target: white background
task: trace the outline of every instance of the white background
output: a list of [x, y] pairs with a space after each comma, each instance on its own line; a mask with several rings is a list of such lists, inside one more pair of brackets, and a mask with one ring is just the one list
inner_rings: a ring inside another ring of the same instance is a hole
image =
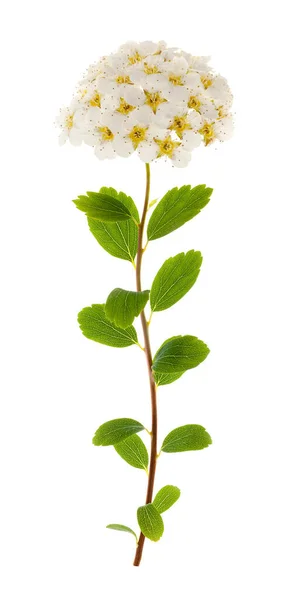
[[[286, 2], [158, 2], [41, 1], [24, 2], [7, 2], [2, 15], [1, 126], [2, 157], [1, 196], [1, 472], [1, 597], [5, 600], [86, 600], [90, 598], [199, 598], [203, 600], [292, 600], [293, 588], [289, 571], [292, 560], [292, 176], [292, 94], [289, 52], [290, 21]], [[235, 96], [236, 134], [230, 143], [196, 152], [189, 167], [181, 170], [159, 164], [152, 167], [152, 199], [176, 185], [205, 183], [215, 189], [210, 205], [197, 218], [169, 236], [151, 244], [145, 257], [143, 283], [146, 288], [166, 257], [193, 248], [201, 250], [205, 260], [196, 286], [180, 303], [154, 317], [151, 333], [154, 350], [169, 335], [191, 333], [206, 341], [212, 351], [205, 363], [172, 385], [161, 388], [159, 395], [160, 441], [173, 427], [191, 422], [203, 424], [211, 434], [215, 444], [203, 452], [161, 456], [158, 467], [157, 488], [168, 483], [180, 486], [182, 498], [165, 516], [165, 534], [158, 544], [147, 542], [141, 568], [132, 568], [134, 545], [132, 537], [104, 529], [108, 522], [121, 522], [136, 528], [136, 508], [145, 501], [146, 475], [123, 462], [112, 448], [95, 448], [90, 441], [95, 430], [104, 420], [127, 415], [151, 425], [145, 360], [138, 348], [113, 349], [90, 342], [79, 331], [75, 315], [85, 305], [102, 302], [114, 286], [134, 287], [134, 273], [130, 264], [113, 258], [101, 249], [87, 228], [86, 220], [70, 201], [78, 194], [108, 184], [131, 194], [141, 209], [144, 192], [144, 165], [136, 158], [99, 163], [89, 148], [57, 147], [57, 133], [52, 125], [60, 105], [69, 102], [73, 88], [88, 64], [130, 39], [163, 39], [196, 54], [212, 54], [212, 64], [228, 79]]]

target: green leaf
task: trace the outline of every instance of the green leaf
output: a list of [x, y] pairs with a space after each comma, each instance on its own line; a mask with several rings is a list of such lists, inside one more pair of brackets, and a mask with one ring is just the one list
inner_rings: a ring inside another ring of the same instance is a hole
[[204, 449], [212, 443], [211, 437], [202, 425], [190, 424], [179, 427], [171, 431], [164, 440], [162, 446], [161, 451], [168, 453], [179, 452]]
[[191, 250], [185, 254], [183, 252], [165, 261], [155, 277], [150, 292], [150, 302], [152, 311], [161, 311], [168, 308], [180, 300], [191, 288], [194, 284], [198, 276], [202, 262], [201, 252]]
[[153, 504], [160, 514], [167, 510], [179, 499], [180, 495], [180, 490], [178, 487], [170, 485], [166, 485], [157, 493], [153, 501]]
[[106, 528], [116, 530], [116, 531], [127, 532], [133, 535], [136, 539], [136, 541], [138, 541], [136, 533], [130, 528], [126, 526], [118, 524], [110, 524], [106, 526]]
[[209, 353], [209, 350], [205, 343], [194, 336], [188, 335], [183, 336], [175, 336], [166, 340], [155, 354], [153, 362], [153, 371], [160, 373], [169, 373], [173, 374], [188, 370], [197, 366], [202, 362], [203, 362]]
[[119, 288], [115, 288], [108, 297], [105, 306], [105, 313], [108, 319], [113, 322], [119, 327], [125, 329], [133, 323], [134, 318], [138, 316], [144, 308], [149, 298], [149, 291], [145, 291], [139, 292], [129, 291]]
[[96, 431], [92, 441], [94, 445], [98, 446], [102, 446], [115, 445], [123, 440], [144, 429], [144, 426], [139, 422], [135, 420], [128, 418], [119, 418], [107, 422], [101, 425]]
[[138, 435], [135, 434], [114, 445], [114, 447], [117, 452], [127, 463], [136, 468], [147, 470], [149, 457], [148, 458], [148, 453], [144, 443]]
[[170, 384], [172, 383], [181, 377], [185, 372], [185, 371], [181, 372], [169, 373], [159, 373], [155, 371], [153, 371], [153, 373], [154, 379], [157, 385], [160, 386]]
[[87, 196], [83, 195], [78, 196], [78, 199], [73, 201], [79, 210], [85, 212], [87, 216], [104, 222], [114, 222], [127, 220], [131, 218], [131, 214], [128, 208], [118, 199], [110, 195], [104, 193], [86, 192]]
[[158, 541], [161, 537], [164, 531], [164, 524], [162, 518], [160, 514], [153, 504], [150, 503], [145, 505], [138, 508], [137, 513], [137, 517], [139, 526], [143, 534], [149, 539], [153, 541]]
[[[134, 261], [137, 252], [138, 242], [138, 228], [132, 219], [115, 223], [104, 223], [88, 217], [88, 224], [90, 230], [100, 245], [110, 254], [115, 257], [132, 262]], [[123, 205], [127, 208], [135, 221], [139, 223], [139, 215], [136, 207], [131, 197], [127, 196], [122, 192], [117, 192], [114, 188], [101, 187], [100, 192], [111, 196], [121, 201]]]
[[198, 214], [208, 203], [213, 190], [203, 185], [199, 185], [193, 188], [189, 185], [178, 188], [174, 188], [168, 191], [156, 207], [150, 218], [147, 231], [149, 240], [157, 239], [170, 233], [178, 228]]
[[78, 321], [83, 334], [87, 338], [92, 340], [109, 346], [122, 348], [138, 343], [136, 331], [133, 326], [123, 329], [116, 326], [105, 316], [105, 304], [94, 304], [90, 307], [86, 307], [79, 312], [78, 317]]

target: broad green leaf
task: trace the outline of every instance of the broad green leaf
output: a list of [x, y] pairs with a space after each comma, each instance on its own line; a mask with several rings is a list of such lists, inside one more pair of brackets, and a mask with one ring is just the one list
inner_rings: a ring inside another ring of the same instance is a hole
[[185, 372], [185, 371], [181, 372], [169, 373], [160, 373], [153, 371], [153, 373], [154, 379], [157, 385], [160, 386], [170, 384], [172, 383], [181, 377]]
[[96, 431], [92, 441], [94, 445], [98, 446], [103, 445], [101, 446], [115, 445], [123, 440], [144, 429], [144, 426], [139, 422], [135, 420], [128, 418], [119, 418], [107, 422], [101, 425]]
[[161, 451], [168, 453], [179, 452], [204, 449], [212, 443], [211, 437], [202, 425], [190, 424], [179, 427], [171, 431], [164, 440], [162, 446]]
[[138, 508], [137, 513], [137, 517], [139, 526], [143, 534], [149, 539], [153, 541], [158, 541], [161, 537], [164, 531], [164, 524], [162, 518], [160, 514], [153, 504], [150, 503], [145, 505]]
[[137, 333], [133, 326], [123, 329], [116, 326], [105, 316], [105, 304], [94, 304], [90, 307], [87, 307], [81, 310], [78, 315], [78, 321], [83, 334], [87, 338], [106, 345], [120, 348], [129, 346], [137, 343]]
[[[115, 257], [133, 262], [137, 253], [138, 241], [138, 228], [132, 219], [127, 220], [114, 223], [104, 223], [88, 217], [88, 222], [89, 228], [92, 233], [100, 245], [110, 254]], [[114, 188], [101, 187], [100, 192], [111, 196], [120, 201], [129, 211], [135, 221], [139, 223], [139, 215], [136, 207], [131, 197], [127, 196], [122, 192], [117, 192]]]
[[119, 288], [115, 288], [108, 297], [105, 306], [105, 313], [108, 319], [113, 322], [119, 327], [125, 329], [133, 323], [134, 318], [138, 316], [144, 308], [149, 298], [149, 291], [145, 291], [139, 292], [129, 291]]
[[150, 218], [147, 231], [149, 241], [157, 239], [170, 233], [178, 228], [198, 214], [208, 203], [213, 190], [203, 185], [199, 185], [193, 188], [189, 185], [178, 188], [174, 188], [168, 191], [156, 207]]
[[180, 495], [180, 490], [178, 487], [170, 485], [166, 485], [157, 493], [153, 501], [153, 504], [160, 514], [167, 510], [179, 499]]
[[168, 308], [180, 300], [191, 288], [194, 284], [198, 276], [202, 262], [201, 252], [191, 250], [185, 254], [183, 252], [165, 261], [155, 277], [150, 292], [150, 302], [152, 311], [161, 311]]
[[144, 443], [138, 435], [135, 434], [114, 445], [114, 447], [117, 452], [127, 463], [136, 468], [142, 469], [146, 470], [148, 466], [148, 461], [149, 459], [147, 450]]
[[188, 370], [197, 366], [202, 362], [203, 362], [209, 353], [209, 350], [205, 343], [194, 336], [188, 335], [183, 336], [175, 336], [166, 340], [155, 354], [153, 362], [153, 371], [160, 373], [169, 373], [173, 374]]
[[86, 192], [87, 195], [82, 195], [78, 196], [78, 199], [73, 201], [79, 210], [85, 212], [87, 216], [104, 222], [114, 222], [128, 220], [131, 218], [131, 214], [128, 208], [118, 199], [108, 194], [97, 192]]
[[127, 532], [135, 536], [136, 541], [138, 541], [136, 533], [130, 528], [126, 526], [118, 524], [110, 524], [106, 526], [106, 528], [114, 530], [123, 532]]

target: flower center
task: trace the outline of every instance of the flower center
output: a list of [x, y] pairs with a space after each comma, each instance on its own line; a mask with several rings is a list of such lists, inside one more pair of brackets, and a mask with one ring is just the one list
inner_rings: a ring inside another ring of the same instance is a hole
[[145, 127], [143, 127], [136, 125], [138, 126], [134, 126], [130, 133], [129, 132], [128, 136], [131, 140], [135, 148], [136, 149], [140, 143], [146, 139], [147, 129], [149, 128]]
[[211, 86], [213, 82], [211, 78], [206, 75], [202, 75], [200, 79], [205, 89], [207, 89]]
[[72, 114], [71, 114], [67, 116], [65, 120], [65, 124], [68, 129], [71, 129], [73, 126], [73, 119], [74, 115]]
[[128, 60], [129, 64], [130, 64], [132, 65], [142, 61], [142, 56], [136, 51], [133, 55], [129, 56]]
[[173, 154], [177, 147], [181, 145], [181, 143], [179, 142], [173, 141], [171, 137], [169, 136], [163, 140], [160, 140], [155, 138], [155, 141], [159, 147], [159, 156], [165, 155], [171, 158]]
[[97, 91], [93, 96], [90, 101], [90, 105], [94, 107], [98, 107], [101, 108], [101, 97], [99, 93]]
[[149, 64], [145, 62], [144, 65], [144, 72], [148, 75], [159, 73], [161, 73], [156, 65], [149, 65]]
[[180, 138], [181, 138], [184, 131], [192, 128], [191, 127], [191, 126], [187, 119], [187, 115], [183, 115], [185, 116], [175, 116], [173, 121], [169, 128], [170, 130], [174, 130]]
[[228, 115], [227, 114], [225, 110], [223, 105], [221, 106], [217, 109], [217, 110], [219, 118], [223, 118]]
[[198, 112], [200, 112], [199, 108], [200, 110], [201, 103], [198, 97], [196, 96], [190, 96], [188, 103], [188, 107], [197, 111]]
[[178, 75], [171, 74], [169, 77], [169, 82], [176, 86], [182, 86], [183, 84], [182, 80], [182, 76]]
[[116, 83], [119, 84], [132, 84], [132, 83], [129, 76], [127, 75], [120, 75], [116, 77]]
[[128, 114], [135, 109], [135, 106], [133, 106], [126, 102], [124, 98], [120, 98], [120, 104], [118, 108], [117, 107], [117, 112], [119, 112], [126, 115]]
[[163, 103], [167, 101], [165, 98], [163, 98], [159, 92], [151, 93], [145, 90], [144, 91], [146, 98], [145, 104], [146, 104], [151, 107], [151, 108], [155, 114], [156, 113], [158, 106]]
[[111, 141], [114, 139], [114, 135], [111, 130], [107, 127], [106, 126], [104, 127], [99, 127], [98, 130], [102, 135], [102, 140], [105, 141]]
[[212, 142], [215, 138], [215, 136], [214, 127], [212, 123], [205, 122], [203, 126], [199, 131], [200, 134], [203, 135], [204, 141], [206, 146]]

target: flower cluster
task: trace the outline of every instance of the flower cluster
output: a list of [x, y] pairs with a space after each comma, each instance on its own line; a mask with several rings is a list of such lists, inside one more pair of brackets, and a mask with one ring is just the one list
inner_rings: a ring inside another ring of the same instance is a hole
[[118, 52], [101, 58], [97, 63], [91, 65], [79, 85], [76, 93], [69, 107], [61, 110], [56, 123], [62, 128], [59, 140], [62, 145], [68, 140], [75, 145], [79, 145], [83, 142], [93, 147], [96, 155], [100, 159], [129, 156], [136, 151], [142, 161], [149, 162], [162, 157], [169, 158], [176, 167], [185, 167], [190, 160], [192, 150], [202, 143], [208, 146], [217, 140], [221, 142], [230, 138], [233, 127], [231, 111], [232, 95], [225, 78], [213, 72], [208, 64], [209, 57], [196, 57], [176, 48], [168, 48], [164, 42], [154, 43], [149, 41], [140, 43], [130, 42], [120, 47]]

